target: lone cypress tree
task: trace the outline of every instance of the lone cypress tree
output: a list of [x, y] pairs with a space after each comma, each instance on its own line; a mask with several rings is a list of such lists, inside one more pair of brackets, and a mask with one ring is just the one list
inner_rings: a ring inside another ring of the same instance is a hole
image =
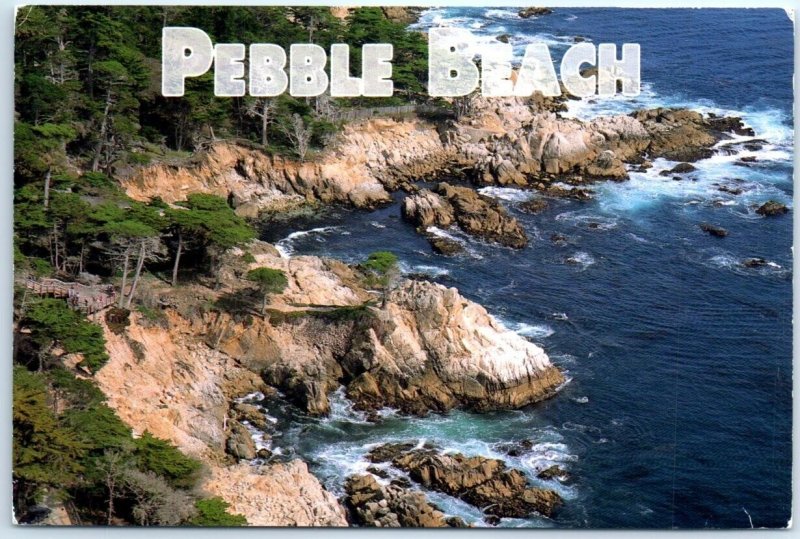
[[283, 292], [288, 285], [288, 281], [284, 272], [280, 270], [266, 267], [261, 267], [249, 271], [247, 275], [248, 279], [256, 283], [262, 294], [262, 304], [261, 311], [262, 317], [266, 312], [266, 307], [268, 298], [270, 294]]

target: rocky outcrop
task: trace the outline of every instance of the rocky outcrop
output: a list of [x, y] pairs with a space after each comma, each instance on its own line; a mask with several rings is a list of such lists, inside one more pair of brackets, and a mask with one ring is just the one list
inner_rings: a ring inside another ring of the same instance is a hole
[[385, 308], [373, 310], [368, 327], [355, 340], [342, 365], [352, 380], [347, 386], [347, 394], [360, 408], [372, 410], [388, 406], [413, 414], [423, 414], [430, 410], [442, 411], [457, 407], [479, 410], [518, 408], [551, 396], [564, 379], [562, 374], [552, 365], [542, 349], [504, 328], [479, 305], [463, 298], [456, 289], [422, 281], [407, 281], [390, 294]]
[[391, 201], [385, 185], [394, 188], [403, 180], [434, 173], [449, 160], [449, 152], [444, 148], [435, 127], [418, 120], [399, 122], [388, 119], [377, 119], [346, 126], [337, 144], [313, 162], [300, 162], [280, 156], [271, 156], [257, 148], [221, 142], [198, 154], [188, 163], [183, 165], [155, 164], [137, 169], [121, 182], [127, 194], [137, 200], [146, 200], [158, 196], [168, 203], [183, 200], [190, 193], [212, 193], [229, 199], [241, 215], [253, 217], [262, 212], [280, 212], [302, 204], [339, 202], [365, 209]]
[[563, 502], [560, 496], [554, 491], [530, 486], [526, 476], [519, 470], [507, 468], [503, 461], [479, 456], [468, 457], [458, 453], [443, 454], [435, 447], [414, 448], [414, 444], [387, 444], [372, 451], [369, 458], [375, 462], [390, 462], [395, 467], [408, 473], [409, 477], [423, 487], [457, 497], [483, 510], [485, 514], [500, 517], [524, 518], [535, 512], [550, 517]]
[[406, 198], [403, 203], [402, 210], [403, 217], [423, 230], [430, 226], [446, 228], [456, 223], [465, 232], [473, 236], [514, 248], [524, 248], [527, 244], [528, 240], [524, 230], [515, 218], [509, 215], [498, 201], [479, 194], [469, 187], [452, 186], [446, 183], [440, 183], [434, 192], [423, 190], [417, 194]]
[[[372, 411], [388, 405], [412, 414], [424, 414], [431, 410], [446, 410], [458, 407], [482, 410], [523, 406], [551, 396], [564, 378], [541, 349], [500, 325], [484, 308], [462, 297], [456, 289], [417, 280], [402, 281], [387, 295], [385, 304], [364, 289], [355, 269], [313, 257], [283, 258], [254, 242], [248, 249], [256, 260], [236, 271], [244, 275], [251, 267], [265, 266], [285, 270], [289, 283], [287, 290], [271, 299], [271, 312], [266, 319], [256, 315], [247, 317], [225, 312], [211, 312], [195, 323], [194, 331], [210, 345], [259, 374], [313, 416], [329, 412], [328, 394], [344, 383], [348, 395], [359, 408]], [[225, 286], [248, 286], [229, 272], [222, 277]], [[329, 302], [319, 301], [327, 293]], [[232, 289], [224, 294], [237, 294]]]
[[423, 493], [398, 486], [394, 484], [380, 485], [372, 474], [350, 476], [345, 484], [345, 503], [350, 510], [354, 523], [360, 526], [377, 527], [463, 527], [464, 523], [459, 519], [446, 519], [442, 512], [428, 501]]
[[784, 204], [771, 200], [766, 202], [760, 206], [756, 209], [756, 213], [763, 216], [773, 216], [782, 215], [788, 212], [788, 208]]
[[649, 137], [641, 123], [630, 117], [602, 117], [586, 123], [576, 120], [560, 118], [555, 113], [543, 111], [533, 114], [529, 105], [527, 114], [515, 114], [516, 106], [485, 112], [477, 120], [484, 130], [477, 130], [472, 126], [456, 126], [453, 138], [461, 143], [462, 160], [471, 165], [478, 183], [533, 187], [542, 180], [546, 182], [563, 175], [582, 175], [590, 179], [607, 179], [618, 180], [628, 178], [624, 163], [640, 156], [649, 143]]
[[712, 146], [725, 137], [726, 133], [754, 135], [752, 129], [745, 127], [740, 118], [732, 117], [723, 118], [712, 115], [706, 116], [693, 110], [657, 108], [637, 111], [630, 115], [642, 124], [651, 139], [646, 151], [651, 158], [663, 157], [670, 160], [692, 162], [709, 157], [713, 154]]

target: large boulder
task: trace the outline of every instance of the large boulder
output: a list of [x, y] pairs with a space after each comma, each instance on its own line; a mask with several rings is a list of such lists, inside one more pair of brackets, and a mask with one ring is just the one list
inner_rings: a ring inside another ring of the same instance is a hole
[[239, 460], [252, 460], [256, 458], [256, 447], [251, 435], [247, 428], [236, 420], [229, 421], [230, 432], [226, 444], [226, 450], [230, 455]]
[[760, 206], [756, 209], [756, 213], [763, 216], [773, 216], [782, 215], [788, 212], [788, 208], [784, 204], [771, 200], [770, 200]]
[[524, 248], [528, 242], [527, 236], [523, 228], [515, 218], [509, 215], [499, 202], [491, 198], [482, 195], [468, 187], [454, 186], [442, 181], [436, 188], [436, 193], [446, 200], [453, 208], [455, 219], [461, 229], [471, 235], [506, 246], [516, 248]]
[[415, 195], [406, 197], [403, 201], [401, 208], [402, 216], [419, 228], [426, 228], [430, 226], [435, 226], [446, 228], [455, 223], [454, 208], [446, 199], [441, 196], [426, 189], [424, 189]]

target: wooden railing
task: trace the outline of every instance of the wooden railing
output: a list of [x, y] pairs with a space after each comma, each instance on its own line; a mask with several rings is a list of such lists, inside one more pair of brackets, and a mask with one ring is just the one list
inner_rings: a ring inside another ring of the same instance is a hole
[[114, 304], [117, 298], [116, 292], [111, 285], [103, 286], [91, 286], [73, 282], [66, 282], [50, 278], [46, 278], [41, 280], [27, 279], [25, 288], [40, 296], [47, 296], [66, 299], [70, 307], [90, 315], [100, 311]]

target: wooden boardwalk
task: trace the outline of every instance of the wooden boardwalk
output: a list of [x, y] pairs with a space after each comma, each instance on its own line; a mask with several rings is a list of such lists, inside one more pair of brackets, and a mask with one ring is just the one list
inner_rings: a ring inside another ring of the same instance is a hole
[[26, 288], [37, 295], [66, 299], [69, 306], [88, 315], [101, 311], [114, 304], [117, 298], [116, 292], [112, 285], [96, 286], [91, 286], [73, 282], [66, 282], [50, 278], [39, 279], [26, 279]]

